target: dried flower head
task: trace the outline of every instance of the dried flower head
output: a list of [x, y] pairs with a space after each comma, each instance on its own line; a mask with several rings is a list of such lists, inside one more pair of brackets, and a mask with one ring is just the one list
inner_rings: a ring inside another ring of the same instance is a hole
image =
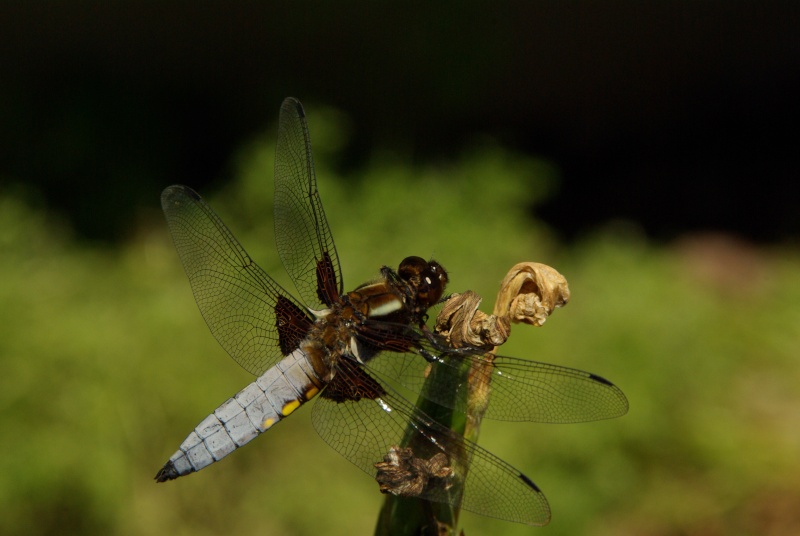
[[471, 291], [452, 295], [445, 303], [436, 320], [435, 331], [446, 338], [451, 346], [458, 348], [466, 346], [491, 349], [504, 343], [510, 334], [510, 324], [522, 322], [536, 326], [542, 326], [549, 315], [558, 307], [565, 305], [569, 300], [570, 295], [566, 279], [557, 271], [551, 267], [540, 263], [526, 262], [514, 265], [503, 280], [496, 300], [493, 315], [488, 315], [478, 310], [481, 300], [480, 296]]

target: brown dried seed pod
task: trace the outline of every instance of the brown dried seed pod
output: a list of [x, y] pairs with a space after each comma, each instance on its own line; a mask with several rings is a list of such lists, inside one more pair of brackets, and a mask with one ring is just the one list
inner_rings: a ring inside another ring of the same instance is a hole
[[510, 270], [502, 282], [495, 305], [494, 314], [500, 316], [508, 316], [513, 323], [523, 322], [536, 326], [541, 326], [554, 309], [566, 305], [571, 297], [566, 279], [552, 267], [540, 263], [524, 262], [516, 265]]
[[504, 343], [510, 334], [510, 324], [521, 322], [540, 327], [555, 308], [565, 305], [568, 301], [570, 296], [567, 280], [557, 271], [551, 267], [540, 263], [525, 262], [514, 265], [503, 280], [496, 300], [493, 315], [488, 315], [478, 310], [481, 300], [480, 296], [471, 291], [452, 295], [444, 305], [436, 320], [435, 331], [441, 335], [445, 336], [453, 347], [470, 346], [491, 349]]

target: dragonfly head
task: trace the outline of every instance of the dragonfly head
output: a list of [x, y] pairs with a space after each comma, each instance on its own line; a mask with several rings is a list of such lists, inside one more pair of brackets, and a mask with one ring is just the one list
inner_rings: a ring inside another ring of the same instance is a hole
[[416, 306], [419, 310], [423, 311], [435, 305], [441, 300], [449, 279], [446, 271], [442, 265], [435, 261], [429, 261], [417, 256], [409, 256], [400, 263], [398, 271], [398, 276], [410, 286]]

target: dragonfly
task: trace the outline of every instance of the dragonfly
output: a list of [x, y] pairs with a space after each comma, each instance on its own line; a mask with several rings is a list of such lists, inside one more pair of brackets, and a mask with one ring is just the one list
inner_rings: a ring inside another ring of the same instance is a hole
[[[449, 273], [436, 261], [410, 255], [401, 261], [397, 270], [384, 266], [378, 278], [345, 293], [339, 258], [318, 190], [307, 119], [300, 101], [289, 97], [281, 105], [276, 149], [274, 215], [277, 250], [300, 298], [293, 296], [258, 266], [211, 207], [191, 188], [176, 184], [165, 189], [160, 200], [176, 248], [201, 313], [214, 337], [233, 360], [258, 378], [225, 401], [196, 426], [154, 478], [160, 483], [199, 471], [252, 441], [314, 398], [311, 419], [316, 432], [332, 448], [381, 484], [381, 492], [457, 506], [482, 515], [533, 525], [547, 524], [551, 510], [542, 491], [519, 470], [430, 417], [400, 394], [398, 385], [420, 394], [437, 404], [465, 414], [464, 394], [469, 387], [460, 371], [465, 364], [481, 365], [492, 388], [485, 418], [553, 423], [570, 423], [613, 418], [627, 413], [628, 403], [621, 389], [600, 376], [575, 369], [518, 358], [486, 355], [486, 349], [450, 347], [427, 328], [427, 311], [443, 301]], [[435, 372], [440, 381], [436, 389], [423, 389], [425, 378]]]

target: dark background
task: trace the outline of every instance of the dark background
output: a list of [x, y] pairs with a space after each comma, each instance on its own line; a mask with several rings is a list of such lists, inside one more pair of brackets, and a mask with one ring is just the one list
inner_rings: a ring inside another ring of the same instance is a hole
[[477, 138], [488, 136], [515, 150], [548, 158], [558, 166], [562, 180], [556, 193], [535, 212], [567, 240], [600, 223], [617, 219], [637, 220], [651, 238], [668, 239], [690, 231], [714, 230], [734, 233], [759, 242], [794, 241], [800, 232], [797, 198], [800, 105], [800, 19], [795, 2], [623, 2], [440, 3], [396, 6], [370, 2], [330, 3], [323, 7], [259, 2], [221, 3], [200, 6], [190, 2], [132, 3], [5, 3], [0, 18], [0, 181], [35, 204], [67, 217], [81, 238], [114, 241], [129, 232], [138, 207], [156, 205], [161, 187], [171, 183], [188, 183], [199, 189], [224, 180], [232, 150], [276, 120], [279, 104], [285, 95], [337, 107], [351, 119], [351, 135], [338, 166], [355, 169], [378, 149], [399, 150], [416, 163], [455, 157]]

